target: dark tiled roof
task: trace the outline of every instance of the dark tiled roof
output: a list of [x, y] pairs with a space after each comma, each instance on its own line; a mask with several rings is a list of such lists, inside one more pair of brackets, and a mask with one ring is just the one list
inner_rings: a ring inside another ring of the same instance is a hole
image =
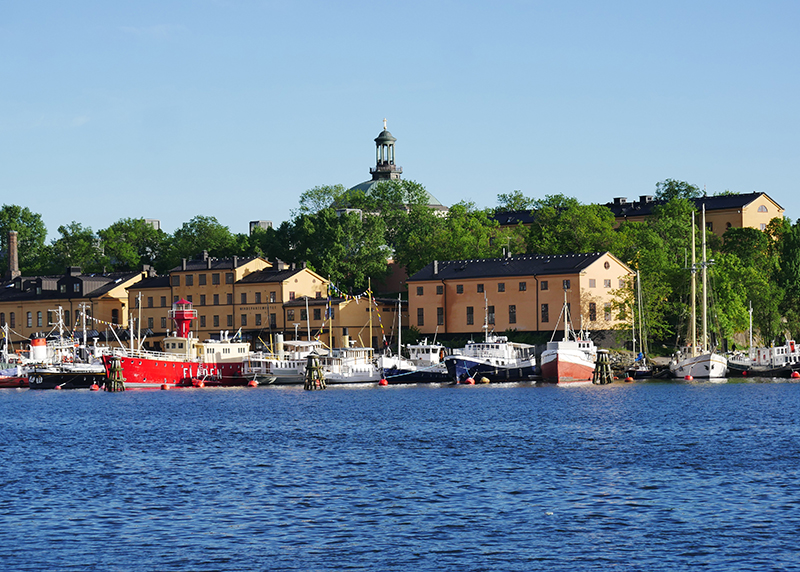
[[[158, 276], [154, 277], [146, 278], [136, 283], [135, 286], [135, 289], [140, 289], [161, 288], [170, 287], [170, 280], [169, 276]], [[130, 286], [133, 288], [134, 286]]]
[[[105, 294], [122, 283], [139, 276], [140, 272], [117, 272], [104, 274], [89, 274], [46, 276], [24, 276], [11, 281], [3, 282], [0, 286], [0, 301], [69, 299], [78, 297], [87, 298], [95, 298]], [[77, 296], [73, 291], [59, 292], [58, 283], [63, 280], [77, 280], [82, 283], [83, 296]], [[22, 290], [14, 287], [16, 283], [21, 280], [24, 286]], [[41, 292], [37, 294], [36, 289], [40, 284], [42, 288]]]
[[[605, 253], [591, 253], [556, 255], [525, 255], [502, 258], [483, 259], [452, 261], [442, 261], [431, 263], [408, 279], [408, 281], [451, 280], [489, 277], [546, 275], [553, 274], [568, 274], [578, 272], [601, 258]], [[438, 274], [434, 274], [434, 264], [438, 264]]]
[[[707, 196], [689, 199], [699, 211], [704, 203], [707, 211], [734, 209], [741, 209], [766, 193], [754, 192], [731, 195]], [[607, 203], [605, 206], [611, 210], [615, 217], [648, 216], [652, 214], [654, 207], [664, 205], [668, 201], [658, 200], [646, 200], [650, 197], [641, 197], [639, 201]]]
[[496, 212], [492, 217], [495, 221], [496, 219], [501, 226], [514, 226], [521, 223], [524, 224], [531, 224], [535, 218], [534, 212], [530, 210], [517, 210], [513, 211], [504, 211]]
[[[224, 258], [220, 259], [214, 258], [196, 258], [186, 261], [186, 267], [185, 271], [222, 270], [226, 269], [230, 270], [234, 269], [234, 258]], [[237, 257], [235, 263], [236, 268], [244, 265], [258, 258], [259, 257]], [[170, 272], [179, 272], [184, 271], [182, 264], [171, 269]]]
[[239, 280], [239, 283], [268, 283], [281, 282], [290, 278], [303, 270], [304, 269], [296, 269], [276, 270], [272, 268], [269, 268], [251, 273]]

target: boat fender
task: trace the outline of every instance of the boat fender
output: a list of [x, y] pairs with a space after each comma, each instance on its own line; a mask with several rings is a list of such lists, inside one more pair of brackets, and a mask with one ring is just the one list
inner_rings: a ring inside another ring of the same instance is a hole
[[791, 375], [791, 377], [795, 379], [800, 378], [800, 373], [796, 371], [793, 371]]
[[100, 388], [98, 384], [97, 383], [93, 383], [90, 387], [90, 390], [93, 391], [99, 391]]
[[473, 385], [475, 384], [475, 380], [471, 377], [468, 377], [465, 381], [465, 383], [469, 385]]
[[169, 385], [167, 384], [162, 384], [161, 386], [161, 390], [169, 390]]
[[258, 382], [254, 379], [248, 382], [248, 387], [256, 387], [258, 386]]
[[634, 377], [629, 376], [625, 378], [625, 382], [630, 382], [634, 381], [633, 378]]
[[382, 378], [381, 380], [380, 378], [379, 385], [382, 386], [386, 386], [388, 385], [388, 381], [384, 378]]
[[746, 370], [742, 372], [742, 376], [745, 377], [749, 374], [748, 373]]
[[684, 379], [688, 381], [692, 381], [694, 379], [693, 376], [689, 375], [686, 375]]

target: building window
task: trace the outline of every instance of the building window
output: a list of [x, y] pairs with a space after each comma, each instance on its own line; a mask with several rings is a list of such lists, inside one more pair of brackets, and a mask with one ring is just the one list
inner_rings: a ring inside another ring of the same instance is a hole
[[61, 284], [59, 287], [59, 291], [62, 293], [66, 293], [66, 284]]
[[437, 307], [437, 325], [444, 325], [444, 311], [443, 307]]
[[418, 308], [417, 311], [417, 326], [424, 326], [424, 308]]
[[569, 279], [566, 279], [562, 281], [562, 286], [564, 290], [570, 290], [571, 286], [571, 283]]
[[766, 206], [762, 205], [760, 205], [756, 211], [761, 213], [761, 212], [765, 213], [769, 211], [768, 210]]
[[41, 311], [38, 311], [37, 314], [37, 327], [42, 327], [43, 325], [43, 315]]
[[205, 294], [201, 294], [200, 297], [200, 304], [201, 306], [205, 306], [206, 304], [206, 296]]
[[233, 294], [231, 293], [227, 293], [226, 296], [226, 304], [228, 305], [232, 305], [233, 303]]
[[604, 288], [611, 288], [611, 280], [609, 279], [604, 279], [604, 284], [603, 282]]
[[193, 286], [193, 275], [186, 275], [185, 278], [185, 285], [188, 286]]
[[[52, 312], [48, 310], [47, 313], [47, 324], [49, 325], [53, 325], [53, 323]], [[68, 320], [64, 323], [69, 324]]]
[[213, 297], [213, 305], [219, 305], [219, 294], [214, 294]]
[[625, 280], [623, 279], [619, 279], [619, 288], [624, 288], [625, 286]]
[[416, 295], [419, 296], [423, 296], [423, 290], [424, 290], [422, 286], [418, 286], [417, 288], [416, 286]]
[[604, 306], [604, 318], [607, 322], [611, 320], [611, 303], [606, 303]]
[[257, 326], [261, 326], [262, 324], [262, 316], [259, 312], [258, 314], [255, 314], [255, 325]]
[[271, 303], [275, 303], [276, 301], [276, 292], [272, 291], [271, 293], [270, 291], [269, 302]]
[[0, 312], [0, 326], [5, 326], [6, 324], [5, 314], [4, 312]]
[[466, 307], [466, 321], [467, 325], [473, 325], [474, 323], [474, 308], [470, 306]]
[[549, 308], [548, 304], [543, 303], [542, 305], [541, 303], [541, 322], [545, 323], [549, 322]]
[[545, 280], [540, 282], [540, 290], [543, 291], [547, 291], [548, 289], [548, 281]]
[[226, 284], [233, 284], [234, 280], [234, 274], [232, 273], [227, 273], [225, 274]]
[[9, 315], [9, 327], [13, 328], [16, 326], [15, 321], [15, 312], [10, 312]]
[[201, 328], [205, 328], [206, 326], [206, 317], [207, 316], [204, 315], [200, 316], [200, 326]]
[[274, 329], [277, 327], [276, 324], [276, 314], [274, 313], [270, 313], [269, 318], [269, 326]]
[[261, 302], [261, 292], [256, 292], [255, 295], [255, 302], [256, 304], [260, 304]]
[[321, 291], [316, 291], [315, 293], [315, 297], [316, 299], [320, 299], [322, 298], [322, 294]]
[[188, 295], [187, 294], [186, 299], [188, 302], [193, 302], [193, 298], [192, 295]]
[[713, 222], [707, 221], [706, 225], [706, 229], [709, 231], [713, 231]]
[[241, 323], [240, 325], [244, 327], [245, 326], [247, 326], [247, 314], [241, 314], [240, 319], [241, 317]]
[[166, 307], [167, 305], [167, 300], [166, 296], [161, 296], [160, 299], [160, 303], [161, 307]]
[[596, 288], [596, 279], [589, 279], [589, 288]]
[[765, 223], [761, 223], [760, 226], [760, 230], [762, 231], [766, 231], [767, 225]]
[[477, 284], [477, 293], [483, 293], [484, 291], [484, 284]]
[[207, 284], [206, 279], [206, 274], [199, 274], [198, 279], [198, 284], [201, 285], [205, 285]]
[[527, 290], [527, 286], [526, 282], [519, 282], [519, 291], [525, 291]]
[[508, 309], [509, 313], [509, 324], [516, 324], [516, 306], [514, 305], [509, 305]]
[[162, 317], [161, 320], [161, 328], [165, 330], [166, 330], [167, 326], [167, 319], [166, 317]]
[[[67, 325], [71, 324], [70, 319], [70, 311], [66, 309], [65, 314], [65, 322]], [[118, 311], [113, 309], [112, 314], [112, 322], [113, 320], [114, 312], [116, 311], [118, 317]], [[115, 322], [113, 323], [117, 323], [119, 322]]]
[[154, 302], [153, 297], [148, 297], [147, 300], [147, 306], [148, 308], [152, 308]]
[[463, 285], [457, 285], [456, 288], [456, 293], [459, 294], [463, 294]]
[[294, 309], [288, 309], [287, 312], [287, 320], [291, 322], [292, 320], [293, 322], [295, 318], [295, 314]]
[[438, 295], [442, 295], [443, 293], [443, 285], [437, 285], [436, 288], [436, 294]]
[[295, 298], [295, 292], [290, 291], [289, 294], [289, 300], [294, 300]]
[[[111, 320], [113, 324], [118, 324], [120, 323], [119, 318], [119, 310], [117, 309], [112, 309], [111, 316]], [[67, 323], [69, 323], [69, 318], [67, 315]]]
[[313, 309], [313, 319], [316, 321], [320, 321], [321, 319], [321, 310], [320, 308], [317, 308]]
[[220, 274], [218, 273], [213, 273], [212, 276], [212, 284], [215, 285], [219, 285], [220, 283]]
[[78, 293], [80, 293], [80, 284], [81, 283], [77, 282], [73, 284], [73, 292]]
[[219, 323], [220, 323], [218, 315], [214, 315], [212, 320], [213, 326], [214, 327], [219, 327]]
[[241, 292], [241, 304], [247, 304], [247, 293], [243, 292], [242, 294]]
[[308, 319], [307, 311], [305, 309], [301, 309], [300, 312], [300, 320], [303, 321], [307, 321]]
[[589, 318], [592, 322], [596, 321], [597, 316], [597, 312], [596, 303], [590, 301], [589, 306]]
[[180, 286], [180, 275], [172, 275], [171, 278], [171, 284], [173, 287]]
[[493, 306], [488, 306], [488, 324], [493, 325], [495, 324], [495, 307]]
[[227, 316], [227, 327], [233, 327], [234, 323], [233, 316], [234, 315], [230, 314], [228, 315]]
[[501, 292], [505, 292], [505, 283], [498, 283], [497, 288], [499, 289], [496, 291]]
[[153, 329], [154, 327], [154, 321], [153, 317], [148, 317], [148, 326], [146, 326], [150, 329]]

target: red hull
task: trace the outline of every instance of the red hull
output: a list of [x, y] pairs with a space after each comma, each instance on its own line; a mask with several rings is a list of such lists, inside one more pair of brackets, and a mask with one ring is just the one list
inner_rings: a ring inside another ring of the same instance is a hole
[[592, 381], [594, 372], [594, 366], [583, 365], [557, 358], [547, 363], [542, 363], [542, 374], [545, 381], [555, 381], [559, 383], [571, 383], [588, 382]]
[[[193, 380], [203, 380], [206, 386], [247, 386], [249, 379], [242, 376], [242, 363], [225, 363], [221, 364], [162, 360], [138, 357], [119, 357], [119, 361], [122, 368], [122, 375], [126, 387], [135, 388], [159, 387], [165, 385], [193, 387]], [[114, 358], [104, 355], [103, 360], [107, 376], [110, 376], [111, 363]]]
[[27, 377], [18, 377], [15, 376], [11, 377], [0, 377], [0, 388], [25, 388], [29, 387], [29, 381]]

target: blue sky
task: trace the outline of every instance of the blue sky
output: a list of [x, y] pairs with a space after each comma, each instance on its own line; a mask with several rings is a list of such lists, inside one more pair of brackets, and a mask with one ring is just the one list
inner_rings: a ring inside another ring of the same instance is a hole
[[59, 225], [75, 220], [97, 231], [124, 217], [158, 218], [169, 233], [196, 215], [212, 215], [235, 232], [246, 232], [250, 219], [287, 220], [304, 190], [329, 183], [351, 186], [368, 179], [375, 159], [374, 142], [386, 117], [405, 178], [415, 180], [446, 205], [467, 199], [482, 207], [495, 206], [497, 194], [518, 190], [531, 197], [562, 193], [588, 203], [654, 193], [656, 182], [669, 178], [689, 181], [709, 191], [767, 192], [793, 220], [800, 217], [800, 162], [799, 47], [800, 3], [787, 1], [640, 1], [348, 2], [197, 0], [194, 1], [0, 1], [0, 191], [3, 204], [21, 204], [42, 215], [52, 239]]

